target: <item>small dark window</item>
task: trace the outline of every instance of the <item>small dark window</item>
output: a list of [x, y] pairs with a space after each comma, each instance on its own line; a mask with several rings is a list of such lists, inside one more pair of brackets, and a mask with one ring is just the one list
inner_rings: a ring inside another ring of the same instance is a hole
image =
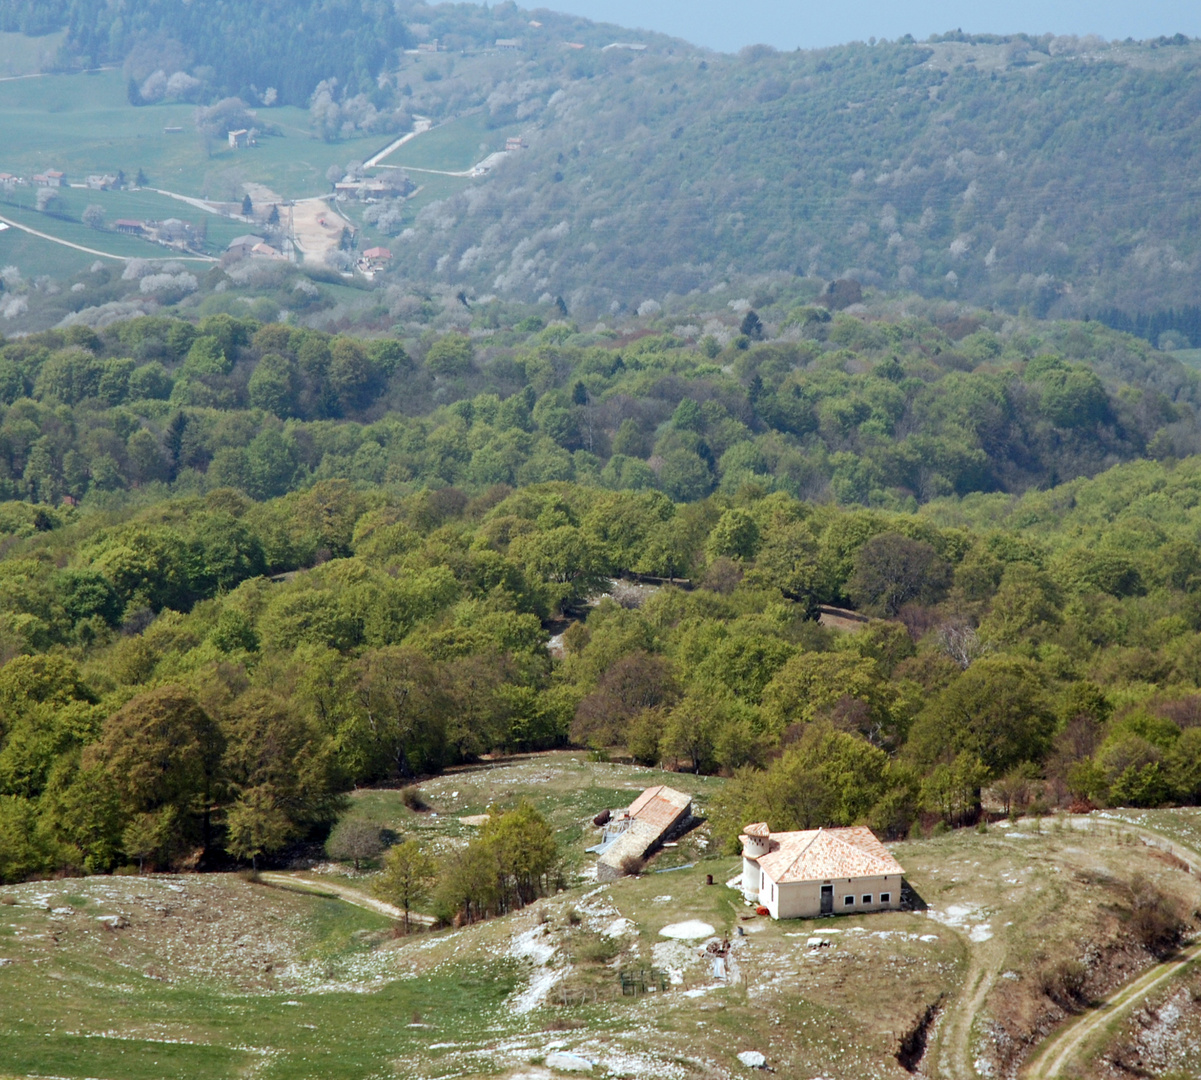
[[881, 904], [885, 904], [890, 903], [891, 899], [891, 894], [888, 892], [882, 892], [880, 895], [879, 900]]
[[872, 894], [864, 894], [862, 897], [862, 902], [864, 905], [868, 905], [872, 904]]
[[844, 897], [844, 906], [853, 906], [855, 902], [855, 897], [849, 894]]

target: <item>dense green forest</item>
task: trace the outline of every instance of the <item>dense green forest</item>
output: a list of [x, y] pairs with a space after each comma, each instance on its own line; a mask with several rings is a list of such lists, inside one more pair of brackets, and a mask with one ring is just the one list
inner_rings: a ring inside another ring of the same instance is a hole
[[[120, 864], [191, 865], [224, 849], [250, 859], [328, 824], [349, 786], [415, 776], [490, 750], [577, 744], [627, 751], [640, 761], [736, 775], [713, 818], [727, 839], [748, 814], [795, 826], [865, 821], [894, 836], [921, 820], [972, 821], [983, 786], [1014, 807], [1045, 799], [1135, 805], [1201, 800], [1199, 460], [1170, 465], [1142, 462], [1047, 492], [938, 502], [917, 515], [810, 504], [754, 486], [681, 506], [658, 492], [607, 492], [568, 483], [492, 488], [473, 498], [453, 486], [401, 495], [336, 480], [260, 503], [228, 487], [120, 513], [9, 503], [0, 595], [6, 664], [0, 670], [0, 876], [10, 879], [54, 869], [106, 870]], [[634, 588], [611, 579], [651, 560], [692, 576], [686, 587]], [[877, 618], [856, 633], [835, 633], [812, 620], [817, 604], [852, 604]], [[604, 588], [613, 593], [563, 633], [561, 661], [547, 652], [547, 618], [574, 611]]]
[[[352, 785], [402, 781], [490, 751], [580, 745], [673, 767], [735, 775], [713, 818], [724, 838], [748, 815], [785, 826], [864, 821], [893, 836], [921, 823], [973, 821], [982, 788], [1019, 807], [1032, 800], [1147, 805], [1201, 799], [1201, 622], [1196, 377], [1169, 357], [1099, 324], [1006, 324], [992, 315], [872, 320], [799, 303], [777, 327], [748, 310], [724, 347], [712, 334], [691, 345], [667, 332], [601, 336], [527, 317], [475, 337], [456, 331], [373, 341], [216, 314], [192, 323], [163, 316], [28, 335], [0, 346], [0, 534], [0, 876], [256, 857], [323, 834]], [[874, 620], [852, 634], [816, 622], [823, 604], [855, 608]]]
[[[1041, 315], [1100, 315], [1123, 327], [1159, 318], [1156, 334], [1197, 327], [1167, 314], [1198, 303], [1197, 201], [1200, 44], [1182, 36], [1139, 43], [1028, 35], [948, 35], [785, 53], [758, 46], [733, 55], [711, 54], [682, 42], [539, 11], [537, 19], [514, 5], [423, 5], [344, 0], [335, 4], [191, 4], [178, 0], [135, 0], [115, 20], [107, 2], [39, 4], [0, 0], [0, 28], [69, 31], [61, 66], [124, 63], [132, 102], [237, 100], [259, 111], [257, 124], [270, 128], [272, 104], [313, 105], [313, 135], [336, 143], [344, 131], [400, 132], [420, 113], [440, 123], [479, 113], [495, 126], [522, 124], [529, 146], [456, 194], [413, 211], [399, 204], [386, 218], [404, 241], [404, 278], [523, 301], [562, 295], [574, 313], [630, 312], [644, 302], [716, 287], [733, 275], [765, 273], [837, 278]], [[633, 39], [644, 51], [604, 47]]]
[[[750, 818], [781, 828], [866, 822], [885, 835], [975, 822], [985, 798], [1004, 808], [1201, 803], [1201, 382], [1171, 351], [1201, 344], [1195, 183], [1201, 42], [947, 36], [785, 54], [759, 47], [728, 57], [644, 34], [645, 49], [603, 48], [630, 32], [519, 7], [354, 2], [214, 5], [157, 0], [0, 3], [0, 31], [67, 30], [60, 68], [123, 64], [131, 109], [190, 100], [201, 129], [231, 115], [270, 131], [273, 105], [311, 105], [311, 152], [336, 156], [345, 134], [406, 131], [416, 115], [524, 132], [528, 146], [416, 212], [398, 198], [370, 208], [397, 257], [381, 283], [321, 268], [227, 257], [207, 267], [129, 258], [119, 274], [100, 261], [66, 281], [3, 267], [0, 275], [0, 606], [0, 881], [56, 872], [230, 865], [323, 839], [355, 785], [403, 783], [490, 752], [569, 746], [733, 778], [711, 809], [723, 842]], [[546, 859], [492, 905], [519, 904], [545, 886], [554, 852], [544, 823], [520, 812], [497, 820], [469, 852], [482, 863], [528, 832]]]
[[755, 484], [801, 497], [906, 509], [942, 495], [1048, 486], [1142, 456], [1179, 457], [1201, 451], [1197, 417], [1201, 388], [1195, 375], [1174, 359], [1097, 323], [1005, 325], [993, 316], [961, 316], [939, 326], [925, 319], [870, 320], [800, 304], [780, 309], [779, 325], [768, 330], [753, 311], [741, 323], [765, 342], [726, 326], [692, 344], [670, 333], [586, 335], [566, 321], [544, 326], [536, 315], [497, 329], [498, 311], [479, 307], [472, 326], [439, 334], [432, 327], [416, 338], [363, 340], [220, 314], [197, 321], [145, 316], [96, 331], [83, 325], [31, 335], [0, 345], [0, 497], [56, 504], [65, 496], [111, 506], [125, 500], [233, 486], [260, 500], [335, 477], [365, 484], [455, 486], [476, 494], [492, 485], [574, 481], [615, 489], [654, 489], [681, 503]]
[[[263, 3], [197, 4], [187, 0], [126, 0], [117, 16], [105, 0], [5, 0], [0, 5], [0, 31], [38, 35], [65, 28], [69, 32], [59, 64], [66, 67], [124, 63], [136, 86], [159, 68], [167, 75], [189, 70], [200, 83], [189, 90], [200, 95], [238, 96], [255, 105], [270, 86], [277, 92], [268, 103], [306, 105], [319, 82], [335, 78], [348, 95], [369, 94], [381, 105], [389, 95], [380, 96], [379, 76], [395, 66], [396, 52], [429, 41], [456, 52], [493, 46], [497, 38], [517, 38], [529, 31], [531, 15], [510, 2], [495, 5], [395, 3], [390, 0], [269, 0]], [[543, 10], [542, 26], [558, 37], [580, 37], [600, 46], [607, 43], [614, 28]]]

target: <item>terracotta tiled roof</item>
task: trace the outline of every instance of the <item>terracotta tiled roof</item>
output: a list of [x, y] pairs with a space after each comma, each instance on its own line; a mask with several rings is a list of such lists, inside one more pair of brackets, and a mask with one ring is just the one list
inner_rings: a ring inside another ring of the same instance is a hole
[[770, 836], [770, 828], [766, 822], [758, 822], [745, 827], [743, 831], [743, 835], [759, 838], [766, 838]]
[[867, 827], [853, 827], [778, 833], [771, 834], [772, 849], [756, 861], [770, 879], [778, 883], [904, 874], [904, 870]]
[[663, 829], [673, 824], [683, 811], [687, 809], [691, 802], [690, 796], [662, 784], [645, 790], [629, 807], [627, 813], [634, 819]]

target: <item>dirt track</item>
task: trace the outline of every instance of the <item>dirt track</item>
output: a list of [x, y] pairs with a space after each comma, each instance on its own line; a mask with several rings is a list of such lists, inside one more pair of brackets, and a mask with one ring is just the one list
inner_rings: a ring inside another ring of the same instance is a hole
[[1066, 1026], [1054, 1037], [1046, 1042], [1025, 1068], [1022, 1075], [1030, 1080], [1053, 1080], [1063, 1075], [1064, 1070], [1073, 1060], [1097, 1035], [1143, 1000], [1149, 994], [1201, 957], [1201, 945], [1195, 945], [1178, 958], [1155, 967], [1133, 982], [1128, 984], [1103, 1002]]
[[[1154, 967], [1132, 982], [1120, 988], [1096, 1006], [1063, 1026], [1040, 1046], [1020, 1072], [1026, 1080], [1053, 1080], [1063, 1075], [1065, 1070], [1092, 1041], [1121, 1016], [1143, 1001], [1149, 994], [1201, 958], [1201, 944], [1197, 944], [1175, 958]], [[1201, 854], [1150, 830], [1123, 823], [1123, 828], [1140, 835], [1145, 840], [1187, 862], [1194, 873], [1201, 862]], [[1096, 827], [1096, 823], [1086, 817], [1068, 819], [1071, 826], [1084, 831]]]
[[[260, 875], [262, 881], [266, 884], [303, 891], [329, 894], [352, 904], [397, 920], [403, 920], [404, 914], [401, 909], [338, 882], [322, 878], [317, 879], [293, 872], [265, 872]], [[435, 921], [431, 916], [410, 912], [408, 921], [424, 925], [433, 925]]]

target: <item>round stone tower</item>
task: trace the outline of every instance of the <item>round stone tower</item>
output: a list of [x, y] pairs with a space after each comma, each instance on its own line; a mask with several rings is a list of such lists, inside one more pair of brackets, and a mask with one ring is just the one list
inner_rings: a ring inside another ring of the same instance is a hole
[[759, 902], [761, 875], [757, 860], [772, 849], [770, 830], [766, 823], [761, 822], [746, 826], [743, 833], [739, 838], [743, 846], [742, 890], [745, 898], [752, 902]]

